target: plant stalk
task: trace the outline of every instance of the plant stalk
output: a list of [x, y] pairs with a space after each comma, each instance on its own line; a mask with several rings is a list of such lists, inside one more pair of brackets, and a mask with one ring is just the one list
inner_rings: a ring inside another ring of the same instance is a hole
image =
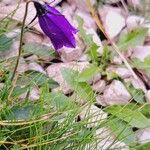
[[22, 25], [21, 30], [20, 41], [18, 54], [15, 67], [11, 78], [11, 81], [14, 81], [15, 77], [16, 77], [17, 69], [19, 65], [20, 58], [22, 53], [22, 49], [23, 37], [24, 30], [26, 18], [27, 18], [28, 9], [29, 3], [32, 1], [29, 1], [26, 3], [25, 12]]

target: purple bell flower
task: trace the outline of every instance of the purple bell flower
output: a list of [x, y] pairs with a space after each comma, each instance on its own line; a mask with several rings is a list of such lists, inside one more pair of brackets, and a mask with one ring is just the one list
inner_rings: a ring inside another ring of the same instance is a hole
[[57, 50], [63, 47], [64, 46], [72, 48], [75, 48], [76, 46], [76, 41], [74, 35], [75, 34], [79, 31], [71, 25], [65, 17], [65, 16], [60, 13], [59, 11], [54, 8], [50, 6], [46, 3], [42, 5], [41, 3], [34, 1], [34, 5], [37, 11], [37, 14], [39, 21], [40, 26], [43, 31], [50, 39], [55, 49]]

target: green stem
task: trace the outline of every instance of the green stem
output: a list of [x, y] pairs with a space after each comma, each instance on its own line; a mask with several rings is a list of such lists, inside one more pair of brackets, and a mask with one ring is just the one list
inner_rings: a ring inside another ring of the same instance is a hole
[[19, 51], [17, 58], [16, 64], [12, 75], [11, 80], [12, 82], [15, 78], [16, 74], [19, 63], [20, 58], [21, 56], [22, 50], [23, 36], [24, 31], [25, 23], [27, 16], [29, 3], [32, 1], [28, 1], [26, 4], [25, 12], [22, 25], [21, 32], [20, 40]]

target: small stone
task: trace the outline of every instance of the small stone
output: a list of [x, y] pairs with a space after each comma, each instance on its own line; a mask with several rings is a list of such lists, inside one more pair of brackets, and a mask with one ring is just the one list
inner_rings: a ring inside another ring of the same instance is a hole
[[0, 83], [0, 90], [4, 87], [4, 83]]
[[100, 80], [101, 79], [101, 75], [102, 74], [98, 73], [92, 77], [88, 82], [90, 84], [94, 84]]
[[104, 112], [104, 111], [97, 107], [93, 105], [85, 107], [83, 111], [81, 112], [79, 116], [80, 116], [81, 120], [88, 119], [88, 124], [87, 126], [88, 128], [95, 127], [101, 123], [101, 122], [105, 121], [107, 117], [107, 113]]
[[[84, 12], [89, 12], [89, 10], [86, 3], [86, 0], [67, 0], [69, 4], [70, 3], [72, 5], [74, 5], [78, 8]], [[94, 5], [96, 4], [96, 0], [91, 0], [91, 4]]]
[[42, 43], [44, 39], [44, 37], [42, 35], [31, 32], [26, 32], [24, 35], [24, 43]]
[[80, 57], [79, 61], [82, 62], [90, 61], [90, 59], [88, 55], [89, 54], [84, 54]]
[[62, 48], [61, 52], [60, 50], [61, 60], [64, 62], [78, 61], [81, 57], [85, 48], [85, 46], [83, 42], [78, 37], [76, 38], [77, 40], [77, 44], [76, 48], [69, 48], [65, 49], [67, 48]]
[[61, 73], [62, 68], [67, 68], [79, 71], [80, 72], [86, 68], [87, 66], [88, 68], [89, 62], [71, 62], [67, 63], [59, 63], [50, 65], [46, 70], [49, 77], [51, 78], [60, 84], [60, 87], [59, 87], [53, 90], [56, 91], [62, 91], [65, 93], [63, 94], [68, 94], [72, 91], [70, 87], [68, 85], [64, 80]]
[[102, 97], [102, 98], [107, 105], [123, 104], [127, 104], [130, 99], [132, 98], [130, 94], [125, 87], [122, 82], [121, 82], [117, 80], [113, 80], [111, 84], [107, 86], [106, 87], [104, 91], [104, 93]]
[[76, 15], [82, 18], [84, 22], [83, 26], [87, 29], [92, 29], [96, 30], [97, 28], [95, 21], [93, 19], [89, 13], [83, 12], [83, 10], [81, 10], [77, 9], [76, 11]]
[[[35, 88], [32, 88], [29, 94], [29, 100], [33, 100], [31, 101], [38, 100], [40, 98], [40, 94], [38, 89], [34, 87]], [[21, 101], [22, 100], [26, 100], [25, 99], [27, 95], [27, 92], [23, 94], [20, 96]]]
[[99, 7], [98, 12], [99, 10], [99, 14], [101, 17], [105, 30], [110, 37], [112, 39], [118, 35], [125, 26], [125, 19], [123, 15], [122, 16], [122, 12], [121, 9], [111, 7], [107, 6], [102, 7], [104, 8]]
[[0, 52], [0, 58], [1, 60], [8, 59], [14, 57], [18, 55], [19, 43], [19, 41], [14, 41], [16, 42], [13, 42], [12, 46], [9, 48], [11, 49], [9, 49], [4, 52]]
[[82, 106], [88, 102], [88, 100], [84, 99], [79, 96], [74, 92], [71, 96], [70, 99], [72, 100], [81, 106]]
[[28, 69], [31, 70], [37, 71], [41, 73], [46, 74], [46, 73], [42, 67], [43, 66], [41, 66], [38, 64], [34, 62], [33, 62], [28, 65]]
[[40, 94], [38, 89], [37, 88], [33, 88], [30, 93], [29, 98], [29, 99], [35, 101], [33, 100], [38, 100], [40, 98]]
[[38, 61], [38, 59], [37, 55], [32, 55], [24, 59], [27, 60], [25, 61], [32, 63], [30, 62], [34, 62]]
[[117, 75], [123, 79], [128, 78], [132, 76], [132, 74], [127, 68], [115, 67], [111, 66], [107, 68], [107, 71], [113, 73], [117, 74]]
[[102, 95], [97, 95], [96, 98], [96, 104], [99, 105], [104, 106], [104, 107], [108, 105], [106, 104], [104, 99]]
[[95, 146], [97, 150], [105, 150], [109, 149], [114, 150], [129, 150], [129, 148], [124, 142], [116, 140], [115, 134], [114, 136], [110, 129], [106, 128], [107, 127], [103, 127], [98, 129], [97, 129], [95, 134], [94, 137], [98, 140], [95, 140], [95, 142], [89, 145], [90, 147], [89, 149], [88, 144], [85, 149], [87, 150], [91, 149], [95, 149]]
[[112, 61], [113, 64], [117, 64], [118, 65], [122, 64], [122, 59], [120, 57], [116, 56], [115, 55]]
[[133, 86], [135, 89], [139, 89], [143, 90], [144, 93], [148, 92], [147, 91], [145, 85], [141, 79], [140, 78], [136, 79], [134, 77], [130, 77], [130, 78], [123, 80], [126, 82], [130, 82]]
[[28, 65], [25, 61], [24, 58], [20, 58], [19, 64], [17, 70], [18, 74], [19, 72], [20, 74], [25, 72], [28, 71]]
[[[0, 19], [2, 19], [6, 17], [10, 18], [19, 22], [22, 22], [24, 15], [25, 14], [21, 12], [25, 12], [26, 2], [22, 2], [19, 6], [17, 10], [16, 9], [16, 5], [2, 6], [0, 10]], [[31, 12], [29, 13], [28, 14], [26, 20], [26, 25], [28, 25], [36, 14], [36, 11], [33, 3], [30, 3], [29, 7], [28, 8], [28, 12]], [[29, 26], [32, 26], [33, 25], [35, 29], [42, 33], [43, 33], [39, 25], [40, 24], [35, 24], [35, 22], [38, 22], [37, 19]], [[15, 15], [8, 15], [11, 14], [14, 10], [16, 10], [14, 14]]]
[[150, 103], [150, 90], [148, 90], [145, 95], [146, 99], [146, 102], [149, 103]]
[[67, 4], [69, 3], [64, 2], [63, 4], [62, 2], [61, 11], [62, 9], [61, 13], [66, 17], [69, 22], [73, 22], [74, 21], [73, 18], [74, 13], [75, 9], [76, 8], [72, 5]]
[[10, 32], [6, 33], [6, 36], [9, 38], [14, 38], [18, 36], [19, 34], [20, 36], [21, 30], [17, 28], [15, 29], [14, 29]]
[[144, 61], [144, 59], [148, 56], [150, 56], [150, 46], [138, 46], [134, 48], [133, 49], [132, 58], [137, 58], [142, 61]]
[[127, 0], [130, 6], [134, 7], [134, 9], [137, 8], [141, 8], [141, 2], [140, 1], [142, 0]]
[[104, 80], [99, 80], [99, 81], [93, 84], [92, 87], [93, 91], [101, 93], [103, 92], [106, 86], [106, 81]]
[[139, 16], [133, 15], [129, 16], [126, 20], [127, 27], [130, 31], [131, 30], [143, 24], [144, 22], [144, 18]]
[[136, 131], [136, 133], [137, 139], [139, 144], [143, 144], [149, 142], [150, 142], [150, 128], [145, 128], [147, 129], [140, 129]]

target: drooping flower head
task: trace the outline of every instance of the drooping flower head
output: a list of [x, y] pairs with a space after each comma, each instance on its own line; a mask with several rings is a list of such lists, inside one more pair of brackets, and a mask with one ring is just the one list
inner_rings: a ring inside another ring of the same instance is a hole
[[50, 39], [55, 49], [57, 50], [63, 47], [64, 46], [72, 48], [74, 48], [76, 47], [76, 43], [74, 35], [75, 34], [79, 31], [71, 25], [65, 17], [64, 15], [63, 15], [57, 10], [53, 7], [50, 6], [46, 3], [42, 4], [38, 2], [34, 1], [33, 0], [34, 4], [35, 8], [36, 8], [37, 14], [39, 21], [40, 26], [43, 31]]

